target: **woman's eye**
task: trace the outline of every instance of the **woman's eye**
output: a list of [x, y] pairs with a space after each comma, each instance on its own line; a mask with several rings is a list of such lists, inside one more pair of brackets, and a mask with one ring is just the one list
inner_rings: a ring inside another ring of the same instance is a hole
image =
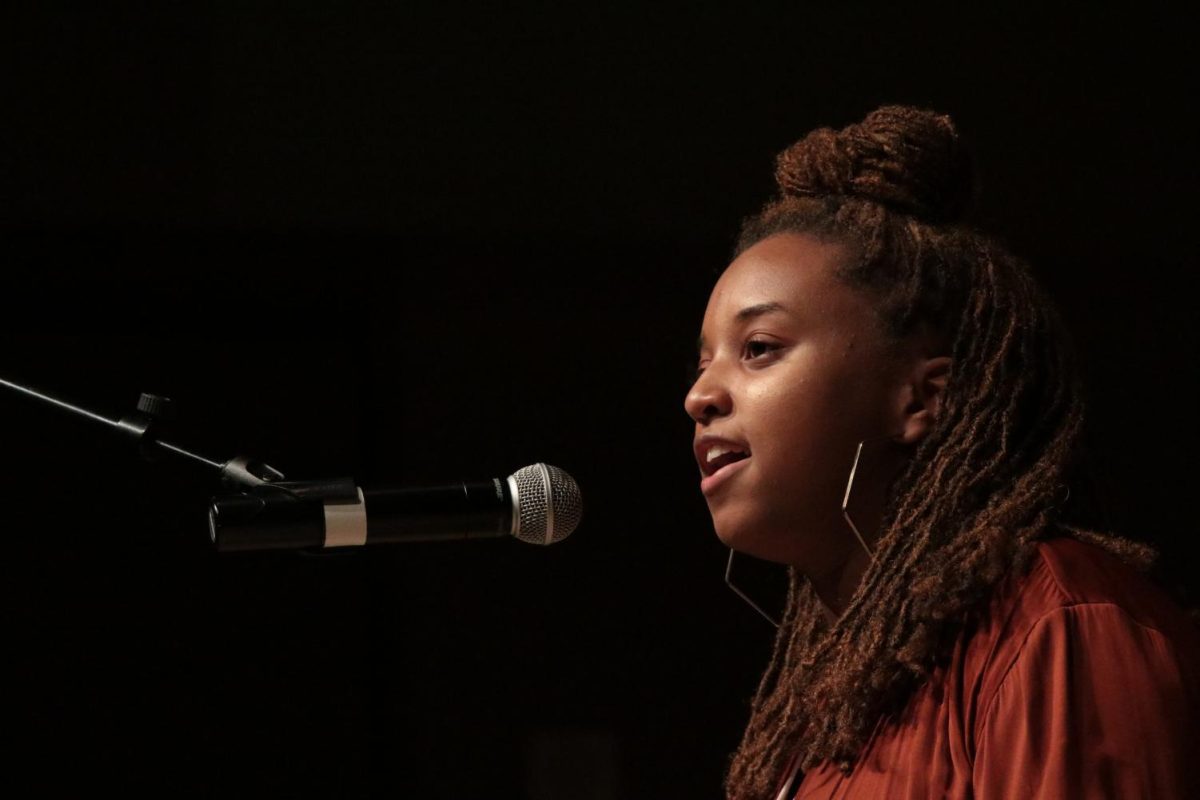
[[778, 349], [779, 345], [773, 342], [762, 340], [749, 340], [745, 346], [745, 354], [748, 359], [758, 359]]

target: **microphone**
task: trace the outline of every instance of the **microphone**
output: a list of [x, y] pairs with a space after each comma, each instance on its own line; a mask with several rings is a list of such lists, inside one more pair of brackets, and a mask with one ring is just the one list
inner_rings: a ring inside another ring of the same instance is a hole
[[329, 481], [264, 483], [244, 493], [212, 498], [209, 509], [209, 532], [219, 552], [327, 548], [393, 543], [512, 537], [543, 546], [563, 540], [579, 525], [583, 509], [579, 487], [571, 475], [556, 467], [539, 463], [522, 468], [504, 479], [421, 488], [360, 488], [350, 479]]

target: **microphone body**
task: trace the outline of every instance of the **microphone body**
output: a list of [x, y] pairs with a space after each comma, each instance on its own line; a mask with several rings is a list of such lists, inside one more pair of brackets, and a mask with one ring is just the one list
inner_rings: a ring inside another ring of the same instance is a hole
[[550, 544], [565, 538], [578, 524], [582, 509], [578, 487], [567, 472], [538, 463], [518, 471], [508, 478], [424, 488], [359, 488], [350, 480], [266, 484], [243, 493], [213, 498], [209, 508], [210, 535], [219, 552], [289, 549], [315, 549], [392, 543], [512, 537], [538, 544]]

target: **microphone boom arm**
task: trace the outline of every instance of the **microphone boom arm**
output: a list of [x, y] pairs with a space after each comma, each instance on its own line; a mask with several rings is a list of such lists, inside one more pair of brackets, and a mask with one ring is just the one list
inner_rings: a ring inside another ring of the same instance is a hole
[[214, 474], [227, 488], [251, 488], [283, 480], [283, 473], [266, 464], [246, 456], [236, 456], [224, 462], [217, 462], [161, 438], [158, 430], [173, 417], [173, 407], [169, 398], [145, 393], [141, 393], [135, 410], [118, 419], [113, 419], [21, 384], [0, 377], [0, 385], [44, 403], [107, 426], [116, 432], [133, 440], [143, 460], [154, 461], [164, 457], [202, 467], [208, 474]]

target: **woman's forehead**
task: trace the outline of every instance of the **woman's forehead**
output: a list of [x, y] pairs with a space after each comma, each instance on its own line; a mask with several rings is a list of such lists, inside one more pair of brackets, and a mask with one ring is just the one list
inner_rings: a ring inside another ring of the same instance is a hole
[[713, 290], [705, 317], [705, 325], [737, 323], [750, 316], [760, 316], [765, 313], [788, 313], [793, 315], [820, 313], [825, 306], [842, 305], [848, 288], [836, 276], [836, 268], [843, 253], [842, 247], [820, 242], [810, 237], [798, 234], [784, 234], [768, 238], [747, 249], [733, 261], [721, 276]]

